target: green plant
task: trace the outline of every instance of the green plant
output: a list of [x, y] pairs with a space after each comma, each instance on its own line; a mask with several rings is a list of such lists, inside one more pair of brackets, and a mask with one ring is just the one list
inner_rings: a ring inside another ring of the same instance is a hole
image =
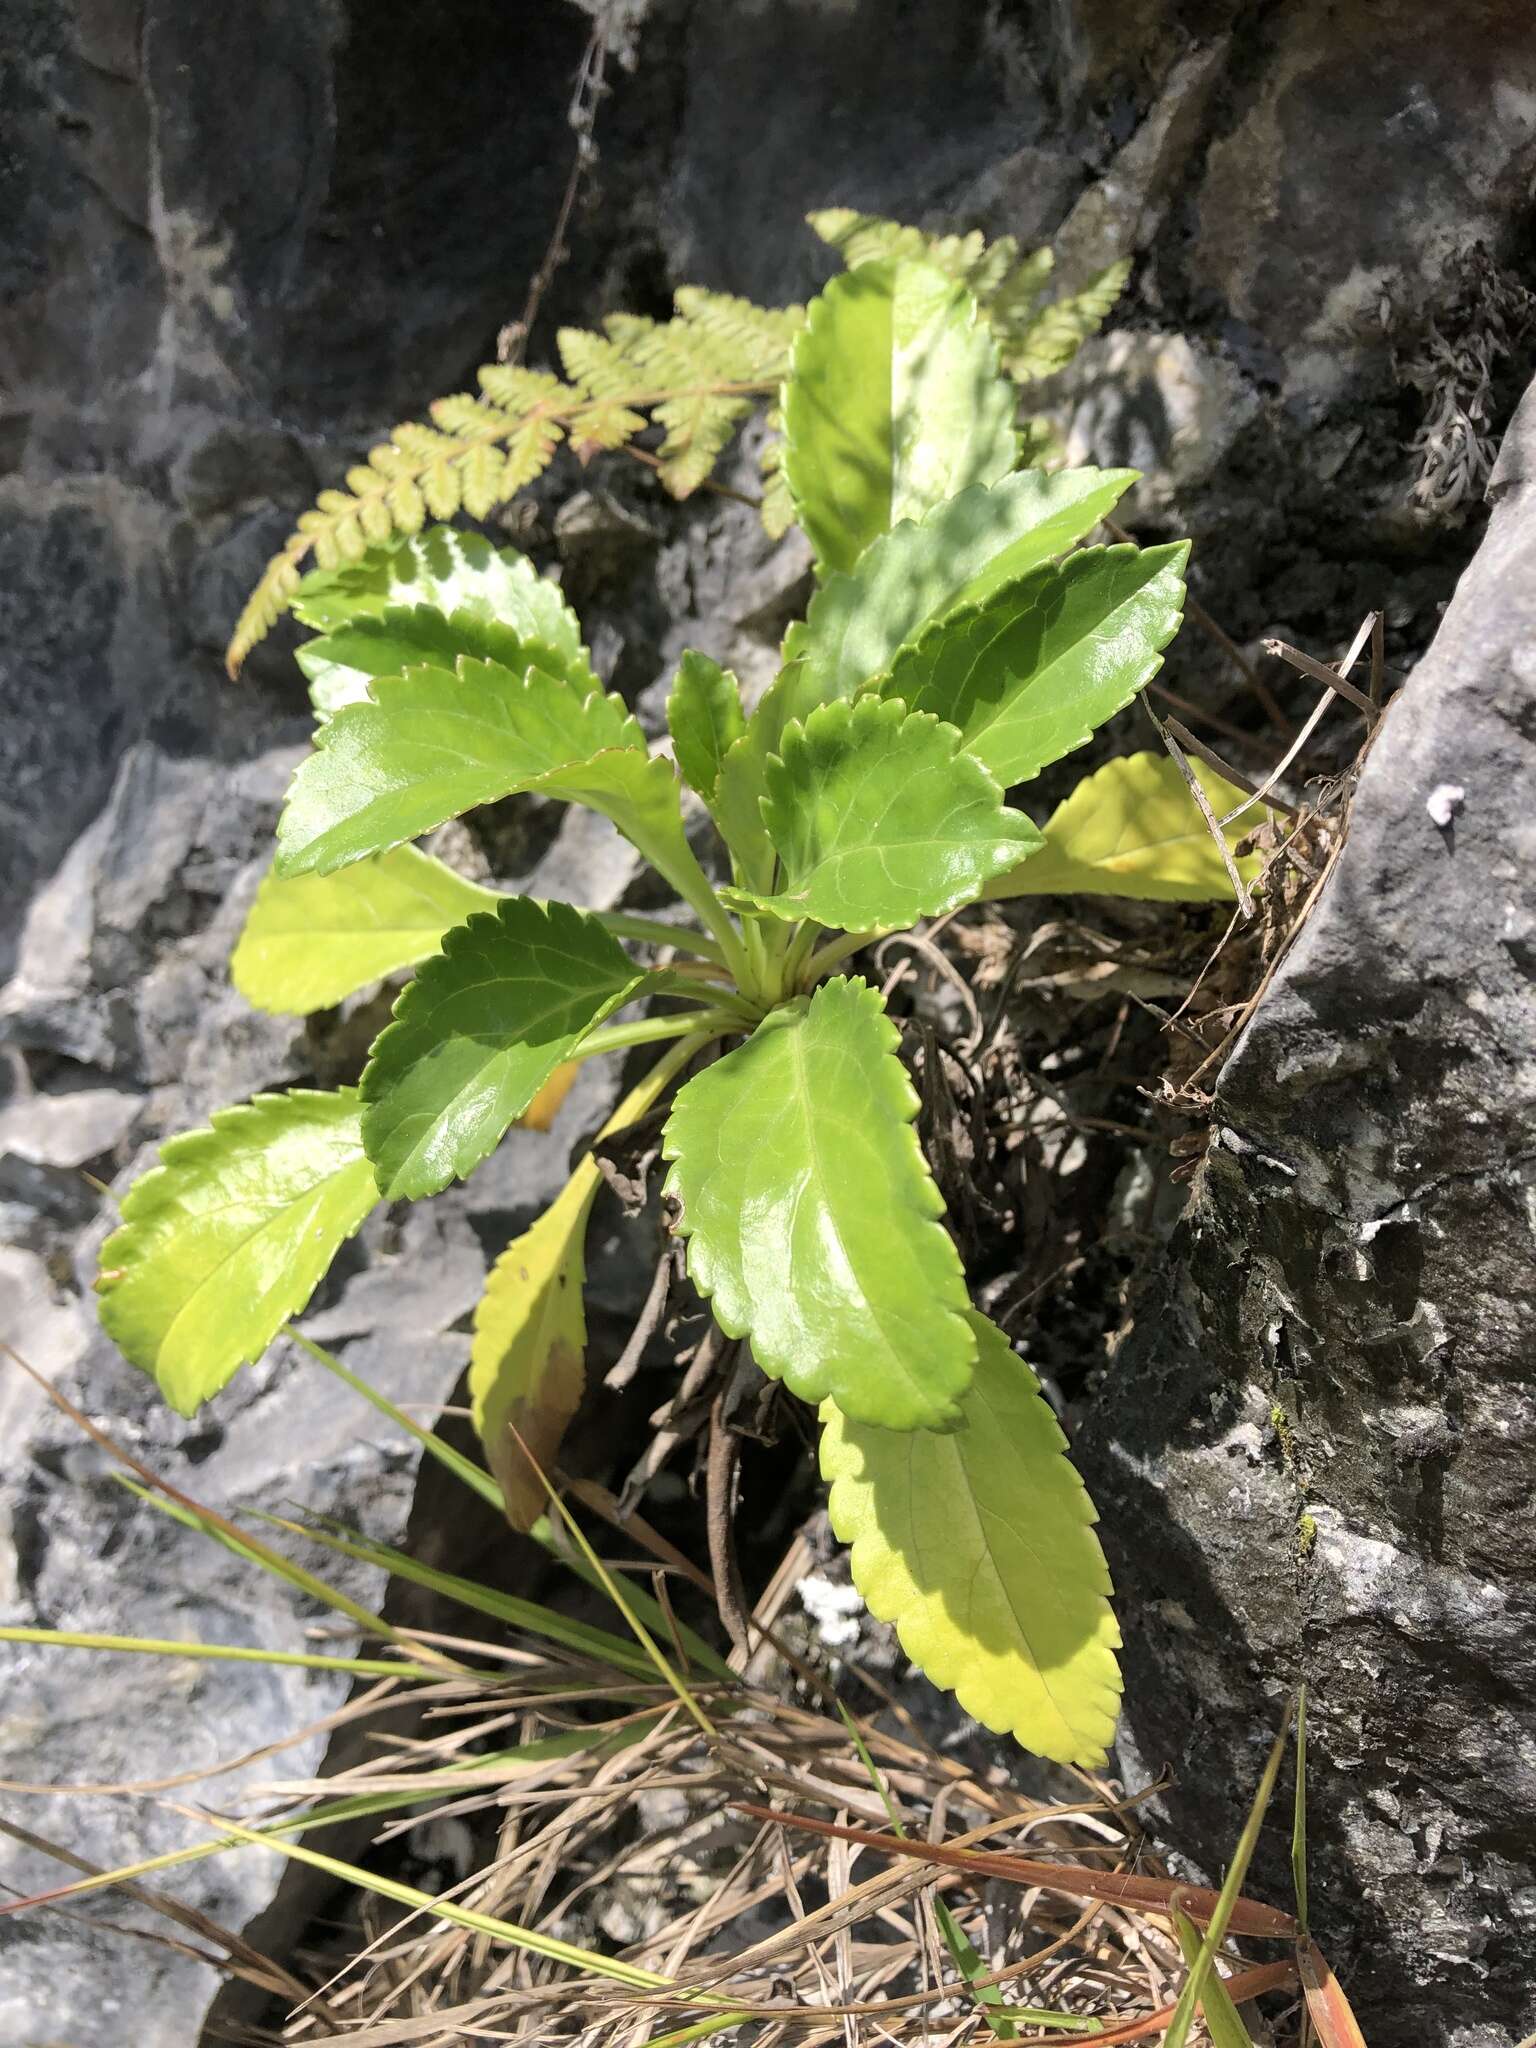
[[[776, 398], [806, 314], [801, 305], [769, 310], [739, 299], [686, 286], [676, 294], [674, 317], [664, 323], [624, 313], [608, 316], [602, 333], [564, 328], [558, 338], [564, 376], [497, 363], [478, 370], [479, 392], [452, 394], [431, 405], [431, 423], [403, 423], [347, 474], [345, 489], [326, 490], [269, 564], [238, 621], [227, 655], [231, 674], [301, 592], [301, 563], [312, 553], [323, 570], [361, 559], [367, 550], [463, 511], [482, 519], [539, 476], [566, 442], [582, 461], [621, 448], [653, 462], [668, 490], [684, 498], [706, 481], [742, 419], [760, 402]], [[1020, 387], [1061, 370], [1112, 309], [1130, 271], [1127, 262], [1113, 263], [1076, 294], [1042, 305], [1054, 258], [1047, 247], [1022, 256], [1012, 237], [938, 236], [871, 216], [836, 208], [809, 216], [811, 226], [851, 267], [878, 260], [924, 260], [967, 288], [997, 345], [1002, 369]], [[763, 523], [777, 537], [795, 517], [776, 433], [763, 449]], [[1049, 429], [1031, 420], [1024, 441], [1035, 460], [1050, 446]], [[653, 423], [664, 432], [657, 453], [637, 449], [636, 440]]]
[[[1180, 620], [1186, 545], [1077, 547], [1134, 480], [1134, 471], [1019, 471], [1015, 389], [991, 323], [959, 275], [899, 251], [854, 264], [801, 317], [782, 395], [782, 477], [822, 578], [772, 684], [749, 716], [733, 676], [702, 654], [685, 655], [667, 705], [676, 769], [597, 679], [562, 596], [520, 557], [440, 526], [316, 570], [291, 592], [320, 725], [278, 825], [278, 854], [233, 958], [236, 983], [261, 1008], [304, 1012], [415, 965], [356, 1089], [263, 1096], [166, 1145], [162, 1165], [132, 1188], [102, 1259], [102, 1318], [123, 1350], [188, 1414], [263, 1350], [378, 1202], [428, 1197], [473, 1172], [576, 1062], [623, 1047], [668, 1043], [609, 1127], [643, 1117], [709, 1045], [729, 1047], [676, 1089], [663, 1140], [691, 1275], [727, 1336], [747, 1339], [761, 1368], [819, 1411], [832, 1517], [871, 1609], [896, 1623], [909, 1654], [985, 1722], [1062, 1761], [1099, 1761], [1115, 1726], [1118, 1640], [1092, 1509], [1032, 1374], [975, 1309], [913, 1124], [918, 1105], [878, 990], [837, 970], [872, 936], [1033, 884], [1200, 899], [1230, 894], [1225, 865], [1183, 789], [1143, 756], [1099, 770], [1040, 829], [1003, 794], [1080, 745], [1151, 679]], [[476, 1422], [510, 1516], [526, 1527], [545, 1507], [541, 1480], [583, 1386], [583, 1236], [599, 1176], [589, 1156], [554, 1205], [498, 1260], [477, 1316], [471, 1380]], [[467, 883], [409, 842], [473, 807], [521, 791], [588, 805], [617, 824], [697, 920], [674, 925], [508, 896]], [[687, 828], [683, 782], [716, 828], [730, 880], [711, 881]], [[687, 960], [643, 965], [622, 941], [666, 946]], [[676, 1007], [615, 1023], [619, 1010], [657, 998]]]

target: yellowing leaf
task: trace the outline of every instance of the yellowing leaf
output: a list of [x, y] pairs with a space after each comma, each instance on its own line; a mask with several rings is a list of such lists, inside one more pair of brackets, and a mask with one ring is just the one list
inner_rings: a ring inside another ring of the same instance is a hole
[[1120, 1637], [1109, 1605], [1110, 1579], [1093, 1526], [1095, 1511], [1065, 1452], [1065, 1439], [1032, 1374], [995, 1325], [973, 1310], [968, 1319], [978, 1345], [974, 1376], [961, 1401], [960, 1427], [950, 1433], [892, 1431], [852, 1421], [829, 1401], [823, 1404], [821, 1459], [833, 1529], [850, 1546], [853, 1579], [874, 1616], [894, 1624], [906, 1653], [934, 1683], [952, 1689], [966, 1712], [1045, 1758], [1092, 1767], [1103, 1763], [1116, 1725], [1121, 1686], [1115, 1653]]
[[284, 1322], [303, 1308], [343, 1241], [355, 1232], [379, 1199], [373, 1170], [363, 1151], [355, 1090], [327, 1094], [295, 1090], [213, 1113], [210, 1127], [173, 1137], [161, 1150], [161, 1165], [136, 1182], [121, 1205], [121, 1227], [108, 1238], [101, 1252], [101, 1318], [108, 1333], [130, 1361], [155, 1377], [169, 1403], [186, 1416], [225, 1384], [240, 1365], [258, 1359]]
[[354, 991], [437, 953], [444, 933], [475, 912], [495, 907], [497, 894], [464, 879], [440, 861], [405, 845], [327, 876], [264, 877], [231, 960], [231, 974], [238, 991], [256, 1008], [279, 1014], [305, 1014], [337, 1004]]
[[517, 1122], [521, 1126], [544, 1134], [550, 1130], [580, 1071], [580, 1063], [572, 1061], [559, 1065], [537, 1092]]
[[519, 1436], [540, 1467], [548, 1474], [566, 1427], [580, 1402], [584, 1384], [585, 1317], [583, 1299], [585, 1230], [601, 1177], [589, 1159], [579, 1167], [560, 1196], [497, 1260], [475, 1314], [469, 1386], [474, 1420], [513, 1527], [526, 1531], [547, 1508], [547, 1496], [517, 1442]]
[[953, 1427], [976, 1344], [965, 1317], [968, 1301], [959, 1256], [940, 1220], [944, 1207], [912, 1126], [918, 1099], [895, 1052], [898, 1036], [874, 988], [839, 977], [769, 1016], [750, 1039], [692, 1078], [679, 1092], [665, 1131], [664, 1154], [673, 1164], [666, 1191], [679, 1199], [690, 1274], [729, 1336], [750, 1338], [759, 1365], [806, 1401], [834, 1399], [846, 1412], [896, 1431]]
[[[475, 1316], [469, 1382], [473, 1419], [514, 1527], [527, 1530], [546, 1508], [546, 1495], [517, 1444], [518, 1435], [547, 1475], [565, 1429], [580, 1402], [584, 1381], [585, 1316], [582, 1297], [585, 1230], [602, 1176], [589, 1153], [576, 1168], [560, 1197], [498, 1258]], [[665, 1062], [626, 1096], [603, 1130], [620, 1130], [645, 1115], [671, 1076]]]
[[[1113, 759], [1077, 785], [1045, 824], [1043, 849], [985, 887], [983, 897], [994, 900], [1030, 895], [1083, 893], [1168, 901], [1232, 901], [1232, 884], [1208, 826], [1177, 765], [1165, 752], [1145, 752]], [[1190, 763], [1218, 819], [1248, 801], [1248, 808], [1223, 831], [1230, 850], [1264, 818], [1264, 807], [1202, 763]], [[1252, 883], [1262, 865], [1262, 855], [1248, 855], [1236, 861], [1245, 883]]]
[[783, 403], [785, 435], [783, 466], [800, 520], [820, 562], [827, 570], [850, 569], [868, 544], [902, 519], [920, 517], [972, 484], [996, 482], [1014, 467], [1014, 388], [1001, 374], [995, 344], [966, 288], [925, 262], [885, 261], [862, 266], [833, 281], [808, 309], [807, 324], [795, 342]]

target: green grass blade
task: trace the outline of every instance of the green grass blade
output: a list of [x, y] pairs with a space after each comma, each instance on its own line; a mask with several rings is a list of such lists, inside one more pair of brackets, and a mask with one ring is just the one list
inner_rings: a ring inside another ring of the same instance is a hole
[[1304, 1686], [1298, 1694], [1296, 1713], [1296, 1747], [1295, 1792], [1291, 1859], [1298, 1931], [1303, 1938], [1308, 1932], [1306, 1818], [1306, 1765], [1307, 1759], [1306, 1698]]
[[251, 1509], [273, 1524], [348, 1557], [379, 1568], [519, 1630], [560, 1645], [627, 1674], [649, 1680], [655, 1675], [649, 1660], [625, 1638], [562, 1615], [546, 1607], [495, 1590], [470, 1579], [427, 1566], [384, 1543], [343, 1530], [294, 1521]]
[[1292, 1705], [1288, 1703], [1230, 1866], [1199, 1950], [1191, 1965], [1166, 2034], [1164, 2048], [1183, 2048], [1235, 1905], [1240, 1894], [1278, 1776], [1290, 1726]]
[[501, 1490], [491, 1475], [430, 1430], [425, 1429], [379, 1391], [349, 1369], [335, 1355], [306, 1336], [291, 1324], [286, 1324], [282, 1333], [420, 1444], [423, 1450], [432, 1456], [499, 1513], [505, 1513]]
[[[244, 1562], [250, 1563], [351, 1620], [370, 1635], [399, 1644], [405, 1641], [400, 1632], [381, 1616], [369, 1610], [338, 1589], [254, 1537], [247, 1538], [219, 1524], [221, 1519], [199, 1513], [196, 1508], [157, 1493], [122, 1472], [113, 1472], [112, 1478], [143, 1502], [191, 1530], [213, 1540]], [[433, 1661], [441, 1660], [441, 1668], [463, 1669], [434, 1650]]]
[[60, 1631], [34, 1627], [0, 1626], [0, 1641], [203, 1660], [259, 1663], [366, 1676], [396, 1677], [441, 1683], [445, 1670], [394, 1660], [346, 1657], [200, 1642]]
[[[1212, 1966], [1207, 1975], [1199, 2004], [1214, 2048], [1255, 2048], [1218, 1971]], [[1187, 1965], [1193, 1970], [1200, 1953], [1202, 1936], [1182, 1909], [1175, 1907], [1173, 1916], [1175, 1929]]]
[[[675, 1630], [691, 1660], [709, 1675], [730, 1683], [737, 1683], [737, 1677], [723, 1657], [696, 1632], [676, 1617], [668, 1617], [657, 1602], [639, 1586], [629, 1585], [626, 1595], [629, 1605], [652, 1630], [667, 1636]], [[528, 1535], [596, 1592], [609, 1593], [605, 1572], [592, 1568], [580, 1551], [569, 1546], [556, 1524], [545, 1514], [529, 1530]]]
[[614, 1577], [603, 1565], [577, 1522], [553, 1488], [525, 1443], [518, 1437], [518, 1445], [537, 1478], [543, 1484], [551, 1504], [590, 1568], [599, 1575], [609, 1598], [619, 1610], [658, 1673], [709, 1742], [716, 1740], [717, 1731], [684, 1679], [675, 1671], [657, 1642], [641, 1620]]
[[[273, 1838], [227, 1821], [210, 1822], [232, 1842], [276, 1849], [280, 1854], [305, 1863], [354, 1888], [369, 1891], [435, 1920], [443, 1920], [586, 1973], [641, 1991], [674, 1990], [672, 1979], [579, 1947], [533, 1929], [475, 1911], [297, 1843]], [[717, 2007], [727, 2003], [707, 1993], [686, 1991], [680, 1995]]]

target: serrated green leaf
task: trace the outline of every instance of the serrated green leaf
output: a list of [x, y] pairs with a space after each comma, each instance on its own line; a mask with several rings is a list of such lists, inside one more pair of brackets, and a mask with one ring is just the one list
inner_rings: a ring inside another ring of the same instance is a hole
[[326, 873], [419, 835], [468, 809], [530, 787], [549, 772], [609, 749], [632, 749], [644, 760], [644, 737], [619, 698], [597, 691], [585, 696], [570, 684], [533, 667], [522, 677], [491, 662], [461, 660], [455, 673], [424, 666], [374, 683], [370, 701], [346, 707], [316, 734], [316, 750], [299, 766], [278, 829], [278, 874]]
[[723, 768], [715, 809], [733, 852], [760, 884], [772, 854], [761, 819], [760, 800], [766, 791], [766, 762], [791, 719], [803, 720], [820, 704], [854, 696], [889, 667], [903, 645], [954, 608], [976, 602], [1061, 553], [1106, 516], [1139, 473], [1081, 469], [1050, 476], [1024, 472], [962, 493], [919, 523], [906, 522], [872, 543], [850, 573], [830, 576], [813, 597], [806, 620], [791, 627], [784, 646], [784, 668], [750, 719], [745, 738], [731, 748]]
[[154, 1376], [172, 1407], [189, 1416], [243, 1365], [258, 1358], [285, 1322], [302, 1310], [342, 1242], [356, 1231], [379, 1199], [373, 1170], [363, 1151], [356, 1091], [324, 1093], [294, 1090], [214, 1113], [209, 1127], [180, 1135], [161, 1148], [161, 1164], [134, 1184], [121, 1205], [121, 1226], [105, 1241], [100, 1261], [101, 1318], [109, 1335], [132, 1363]]
[[[585, 1312], [582, 1298], [585, 1231], [602, 1176], [590, 1152], [579, 1162], [561, 1195], [497, 1260], [475, 1314], [469, 1381], [473, 1419], [514, 1528], [530, 1529], [547, 1507], [547, 1497], [517, 1443], [518, 1436], [548, 1475], [564, 1430], [579, 1403], [584, 1383]], [[624, 1098], [603, 1131], [622, 1130], [646, 1114], [670, 1080], [679, 1056], [658, 1063]]]
[[469, 1382], [474, 1422], [513, 1527], [527, 1531], [546, 1509], [547, 1497], [519, 1447], [518, 1436], [546, 1474], [582, 1396], [586, 1326], [583, 1298], [586, 1227], [601, 1178], [595, 1166], [585, 1160], [555, 1202], [499, 1256], [475, 1313]]
[[940, 1220], [944, 1207], [912, 1127], [918, 1100], [895, 1052], [898, 1036], [875, 989], [839, 976], [765, 1020], [753, 1037], [695, 1076], [679, 1092], [665, 1131], [664, 1155], [673, 1163], [666, 1190], [679, 1201], [690, 1275], [728, 1335], [749, 1338], [760, 1367], [809, 1402], [833, 1399], [847, 1413], [896, 1431], [942, 1429], [957, 1422], [975, 1351], [961, 1261]]
[[685, 779], [708, 806], [713, 803], [725, 754], [745, 731], [745, 718], [737, 678], [707, 655], [691, 649], [683, 654], [677, 676], [667, 700], [667, 718], [678, 766]]
[[429, 605], [447, 616], [463, 609], [503, 624], [523, 639], [550, 645], [570, 663], [587, 662], [578, 621], [556, 585], [539, 575], [527, 558], [511, 549], [497, 550], [481, 536], [437, 525], [400, 543], [370, 549], [362, 560], [331, 571], [312, 572], [299, 584], [291, 607], [301, 622], [325, 633], [359, 617], [380, 615], [389, 607]]
[[964, 286], [926, 262], [888, 261], [866, 264], [833, 281], [809, 307], [806, 325], [796, 340], [784, 396], [784, 469], [796, 510], [821, 565], [827, 570], [850, 569], [869, 542], [904, 518], [918, 518], [972, 484], [997, 482], [1016, 462], [1013, 388], [1000, 371], [995, 343]]
[[[1078, 784], [1045, 824], [1041, 851], [987, 885], [982, 895], [991, 900], [1046, 894], [1084, 893], [1166, 901], [1233, 900], [1232, 884], [1209, 828], [1176, 763], [1165, 753], [1145, 752], [1112, 760]], [[1218, 818], [1247, 801], [1246, 794], [1197, 760], [1190, 763]], [[1230, 850], [1263, 819], [1263, 805], [1254, 803], [1223, 832]], [[1235, 856], [1244, 883], [1252, 883], [1263, 864], [1262, 855]]]
[[233, 984], [253, 1007], [277, 1014], [305, 1014], [337, 1004], [354, 991], [437, 953], [443, 934], [477, 911], [495, 907], [498, 897], [412, 846], [401, 846], [328, 876], [306, 875], [286, 879], [269, 872], [262, 882], [230, 962]]
[[1042, 768], [1085, 742], [1097, 727], [1126, 705], [1161, 666], [1161, 652], [1181, 624], [1188, 542], [1143, 550], [1129, 545], [1083, 550], [942, 619], [901, 652], [881, 686], [882, 694], [943, 717], [961, 729], [965, 749], [1006, 787], [1029, 779]]
[[698, 909], [713, 902], [711, 889], [689, 845], [681, 810], [680, 786], [670, 760], [627, 749], [611, 749], [546, 773], [529, 787], [564, 800], [582, 804], [607, 816], [661, 875], [670, 881], [684, 899]]
[[1065, 1439], [1030, 1370], [994, 1325], [973, 1310], [967, 1317], [978, 1348], [973, 1379], [961, 1402], [961, 1426], [950, 1434], [896, 1432], [862, 1423], [824, 1403], [821, 1460], [834, 1532], [850, 1546], [853, 1579], [874, 1616], [895, 1624], [905, 1652], [935, 1684], [954, 1690], [964, 1710], [1043, 1757], [1089, 1767], [1103, 1764], [1115, 1727], [1121, 1687], [1114, 1653], [1120, 1638], [1109, 1604], [1110, 1580], [1093, 1526], [1095, 1510], [1065, 1452]]
[[1004, 809], [1001, 789], [989, 773], [960, 749], [956, 729], [925, 713], [910, 713], [897, 701], [869, 697], [822, 706], [782, 735], [783, 756], [768, 759], [765, 820], [783, 872], [780, 892], [753, 900], [785, 920], [809, 916], [825, 925], [858, 931], [902, 927], [975, 899], [986, 881], [1039, 846], [1039, 830], [1022, 814]]
[[1082, 468], [1049, 475], [1029, 471], [962, 493], [918, 523], [904, 523], [874, 543], [848, 574], [830, 577], [812, 599], [806, 619], [791, 628], [785, 645], [785, 662], [803, 661], [802, 696], [788, 716], [801, 716], [816, 703], [850, 696], [890, 667], [901, 648], [937, 620], [959, 608], [976, 604], [1062, 554], [1104, 518], [1139, 475], [1137, 471]]
[[446, 934], [439, 956], [427, 963], [396, 1004], [393, 1019], [375, 1043], [361, 1082], [363, 1140], [386, 1197], [417, 1199], [467, 1176], [490, 1152], [586, 1035], [648, 981], [596, 918], [565, 905], [511, 897]]
[[599, 686], [584, 656], [519, 633], [516, 629], [474, 610], [461, 609], [447, 616], [429, 605], [387, 606], [381, 612], [348, 619], [331, 632], [298, 648], [295, 658], [309, 681], [312, 702], [319, 717], [328, 718], [348, 704], [366, 701], [370, 681], [424, 664], [452, 671], [460, 655], [491, 660], [519, 674], [531, 666], [561, 677], [586, 694]]

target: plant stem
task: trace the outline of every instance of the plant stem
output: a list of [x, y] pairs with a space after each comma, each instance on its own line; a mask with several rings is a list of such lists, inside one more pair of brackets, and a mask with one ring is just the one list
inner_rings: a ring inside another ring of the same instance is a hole
[[678, 925], [619, 912], [605, 911], [595, 914], [604, 927], [615, 936], [673, 948], [724, 965], [723, 948], [713, 939], [691, 926]]
[[686, 1015], [640, 1019], [627, 1023], [602, 1027], [590, 1033], [572, 1056], [581, 1061], [602, 1053], [648, 1043], [689, 1036], [702, 1040], [745, 1029], [745, 1019], [733, 1013], [722, 1011], [695, 1011]]
[[788, 994], [800, 984], [814, 949], [816, 937], [823, 928], [813, 920], [807, 919], [796, 928], [785, 955], [783, 970], [784, 994]]
[[753, 1002], [733, 987], [714, 982], [703, 982], [686, 973], [672, 974], [663, 969], [653, 977], [647, 990], [641, 993], [664, 993], [708, 1007], [712, 1006], [732, 1011], [750, 1028], [755, 1027], [762, 1015], [762, 1006]]
[[860, 933], [844, 933], [811, 955], [805, 967], [804, 979], [807, 985], [813, 984], [854, 953], [885, 935], [881, 930]]

